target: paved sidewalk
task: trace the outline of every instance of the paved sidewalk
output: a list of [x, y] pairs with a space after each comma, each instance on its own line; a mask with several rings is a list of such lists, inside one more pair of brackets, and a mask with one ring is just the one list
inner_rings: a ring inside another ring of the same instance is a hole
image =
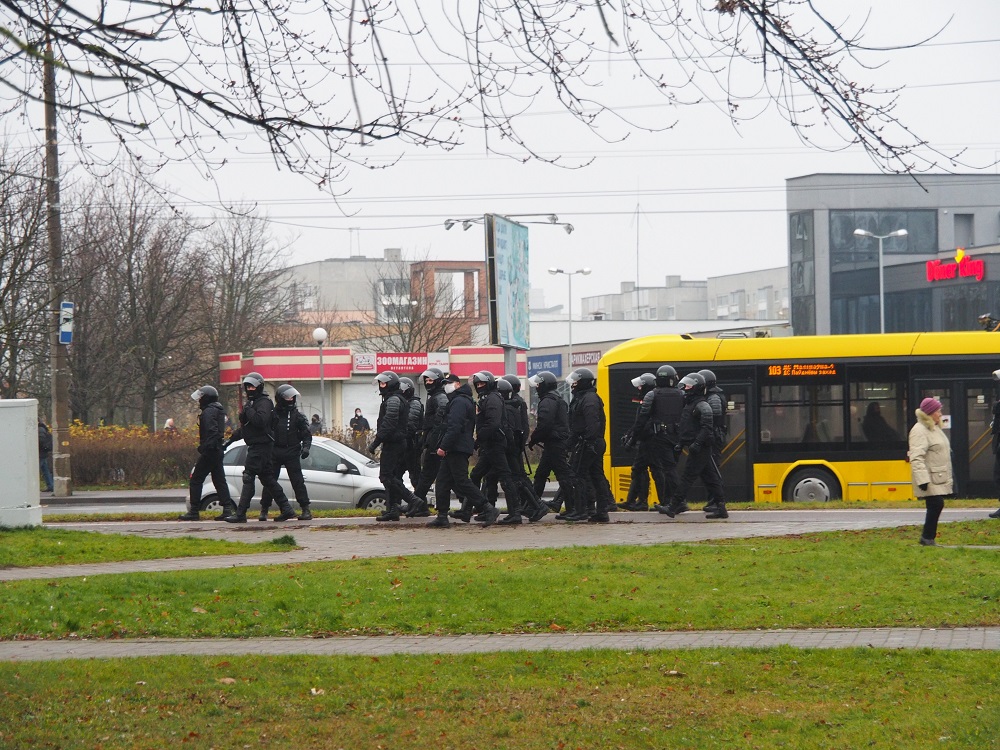
[[0, 661], [24, 662], [69, 659], [126, 658], [177, 655], [211, 656], [231, 655], [350, 655], [379, 656], [395, 654], [467, 654], [524, 651], [573, 651], [600, 649], [625, 651], [710, 648], [770, 648], [784, 645], [799, 648], [856, 648], [974, 650], [1000, 650], [1000, 627], [941, 629], [899, 628], [674, 632], [490, 635], [344, 637], [318, 639], [296, 638], [216, 639], [77, 640], [0, 642]]

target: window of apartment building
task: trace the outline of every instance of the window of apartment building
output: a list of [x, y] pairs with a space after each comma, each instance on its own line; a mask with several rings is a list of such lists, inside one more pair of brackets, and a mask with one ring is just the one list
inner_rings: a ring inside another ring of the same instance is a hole
[[890, 211], [830, 210], [830, 243], [831, 271], [835, 272], [846, 266], [856, 268], [860, 264], [877, 263], [879, 241], [873, 237], [856, 236], [855, 229], [862, 229], [875, 235], [888, 235], [901, 229], [907, 229], [907, 235], [900, 237], [887, 237], [883, 242], [883, 252], [888, 255], [934, 254], [938, 249], [937, 210], [896, 210]]
[[667, 306], [665, 309], [665, 320], [676, 320], [676, 306]]
[[975, 246], [974, 222], [974, 218], [973, 214], [956, 214], [954, 216], [954, 236], [955, 246], [963, 248]]
[[816, 333], [815, 299], [814, 222], [813, 211], [795, 212], [789, 216], [789, 234], [791, 293], [791, 321], [796, 335], [810, 335]]

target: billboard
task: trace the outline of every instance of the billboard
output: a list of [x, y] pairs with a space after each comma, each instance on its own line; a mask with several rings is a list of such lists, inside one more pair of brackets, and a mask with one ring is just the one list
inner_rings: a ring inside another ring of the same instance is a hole
[[529, 248], [527, 227], [500, 216], [487, 214], [485, 218], [487, 247], [487, 269], [489, 289], [489, 310], [491, 343], [498, 346], [522, 349], [530, 349], [529, 330]]

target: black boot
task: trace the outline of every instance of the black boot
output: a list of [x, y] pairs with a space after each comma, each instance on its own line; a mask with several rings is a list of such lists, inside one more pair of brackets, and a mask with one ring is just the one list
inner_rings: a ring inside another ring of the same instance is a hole
[[258, 521], [264, 522], [268, 521], [268, 510], [263, 508], [262, 508], [258, 517]]
[[466, 523], [470, 522], [472, 518], [473, 510], [472, 504], [467, 500], [463, 499], [460, 509], [457, 511], [449, 511], [448, 516], [453, 519], [460, 520]]
[[725, 504], [723, 501], [717, 501], [713, 509], [706, 515], [706, 519], [725, 519], [729, 517]]
[[390, 522], [399, 521], [401, 516], [399, 503], [390, 501], [387, 505], [386, 509], [376, 518], [376, 522]]
[[450, 528], [450, 523], [447, 514], [438, 514], [432, 521], [427, 524], [428, 527], [435, 528]]
[[191, 510], [179, 516], [177, 520], [182, 521], [200, 521], [200, 516], [199, 511]]
[[405, 516], [409, 518], [428, 517], [431, 515], [427, 500], [419, 496], [415, 496], [409, 505], [408, 510], [405, 511]]
[[305, 521], [313, 520], [309, 504], [301, 505], [301, 512], [298, 517], [298, 520]]
[[236, 505], [231, 499], [227, 502], [223, 502], [223, 508], [221, 514], [214, 519], [217, 521], [225, 521], [229, 517], [236, 513]]
[[521, 514], [509, 514], [501, 519], [497, 521], [497, 525], [518, 525], [522, 524], [523, 520]]
[[277, 504], [280, 511], [279, 515], [274, 520], [277, 522], [282, 522], [290, 520], [296, 520], [297, 516], [290, 503], [286, 498], [283, 503], [279, 501]]

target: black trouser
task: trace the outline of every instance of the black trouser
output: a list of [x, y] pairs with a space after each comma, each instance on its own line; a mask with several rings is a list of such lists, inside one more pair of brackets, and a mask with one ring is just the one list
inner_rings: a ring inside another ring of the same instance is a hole
[[422, 473], [421, 462], [422, 447], [420, 441], [416, 436], [411, 438], [407, 438], [404, 456], [404, 470], [409, 474], [409, 478], [411, 485], [416, 486]]
[[217, 449], [209, 449], [208, 454], [200, 454], [190, 477], [188, 511], [200, 512], [204, 480], [210, 474], [221, 505], [225, 510], [234, 506], [229, 490], [224, 471], [223, 462], [224, 452], [221, 447]]
[[667, 505], [675, 494], [679, 481], [677, 470], [677, 459], [671, 442], [665, 438], [658, 437], [640, 443], [640, 452], [645, 453], [646, 458], [659, 501], [661, 505]]
[[290, 505], [284, 491], [278, 483], [271, 462], [272, 452], [271, 443], [248, 445], [246, 461], [243, 474], [243, 482], [237, 514], [245, 516], [255, 493], [255, 478], [259, 478], [265, 492], [269, 490], [274, 501], [282, 512], [290, 511]]
[[[472, 479], [474, 484], [477, 478], [488, 485], [491, 482], [499, 484], [503, 491], [507, 506], [507, 512], [515, 515], [518, 511], [518, 490], [508, 463], [506, 448], [504, 442], [495, 441], [480, 445], [478, 452], [477, 464], [472, 473]], [[487, 494], [487, 499], [496, 504], [496, 494], [491, 499]]]
[[720, 472], [710, 447], [703, 447], [698, 451], [689, 453], [673, 499], [678, 504], [684, 502], [688, 492], [696, 480], [700, 478], [707, 488], [709, 500], [714, 499], [722, 503], [724, 495]]
[[405, 451], [405, 440], [396, 440], [382, 443], [381, 449], [379, 477], [387, 493], [387, 506], [389, 510], [397, 509], [406, 494], [406, 489], [402, 479], [402, 474], [404, 469]]
[[925, 496], [926, 514], [922, 534], [922, 538], [930, 540], [935, 540], [938, 522], [944, 506], [944, 496]]
[[441, 462], [441, 458], [437, 455], [436, 448], [428, 447], [423, 450], [420, 474], [414, 485], [414, 494], [417, 496], [426, 500], [429, 491], [431, 487], [435, 482], [438, 474]]
[[576, 509], [580, 512], [606, 514], [614, 502], [610, 484], [604, 472], [603, 459], [605, 444], [603, 439], [592, 445], [584, 445], [575, 450], [572, 465], [579, 488]]
[[[308, 509], [310, 503], [301, 465], [300, 453], [302, 448], [296, 447], [293, 453], [290, 448], [284, 448], [274, 447], [272, 451], [271, 465], [275, 478], [279, 477], [281, 468], [284, 467], [298, 504], [303, 511]], [[272, 503], [272, 495], [266, 487], [261, 494], [261, 511], [266, 513]]]
[[477, 510], [485, 509], [487, 502], [485, 497], [469, 477], [469, 454], [450, 452], [440, 460], [439, 470], [435, 483], [435, 504], [438, 515], [446, 515], [450, 507], [452, 491], [458, 497], [470, 503]]
[[566, 444], [562, 441], [550, 440], [543, 445], [542, 455], [536, 468], [533, 489], [535, 493], [540, 499], [543, 495], [550, 473], [554, 473], [564, 500], [567, 502], [567, 509], [575, 489], [575, 476], [568, 461]]
[[[506, 462], [509, 469], [512, 484], [516, 491], [516, 495], [508, 496], [505, 488], [508, 513], [516, 515], [526, 511], [533, 513], [539, 509], [540, 501], [536, 495], [526, 472], [518, 444], [507, 445], [505, 449]], [[496, 506], [498, 496], [498, 484], [500, 484], [500, 474], [492, 470], [485, 477], [484, 495]], [[475, 469], [473, 475], [477, 474]]]
[[[713, 488], [706, 483], [706, 486], [709, 487], [708, 504], [725, 504], [724, 491], [724, 487], [721, 476], [722, 458], [722, 443], [714, 443], [711, 450], [716, 473], [718, 474], [718, 481], [716, 489], [718, 493], [717, 495], [713, 494]], [[709, 466], [706, 471], [711, 470]]]
[[994, 456], [993, 477], [994, 483], [1000, 486], [1000, 453], [996, 453]]

